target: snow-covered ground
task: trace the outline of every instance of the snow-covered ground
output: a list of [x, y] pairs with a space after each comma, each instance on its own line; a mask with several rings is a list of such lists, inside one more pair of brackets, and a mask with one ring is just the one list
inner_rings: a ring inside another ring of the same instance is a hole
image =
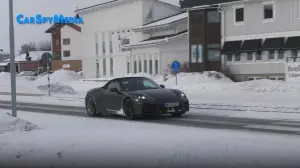
[[[190, 100], [192, 107], [202, 114], [217, 115], [224, 115], [236, 117], [257, 118], [277, 118], [291, 119], [300, 120], [300, 83], [296, 82], [261, 80], [235, 83], [220, 73], [212, 72], [207, 72], [203, 73], [180, 73], [178, 76], [178, 85], [175, 84], [175, 77], [170, 74], [165, 82], [162, 76], [156, 76], [152, 77], [146, 74], [128, 75], [131, 76], [143, 76], [150, 77], [158, 83], [166, 85], [169, 88], [176, 88], [185, 92]], [[78, 106], [83, 106], [86, 92], [90, 89], [103, 86], [106, 82], [102, 80], [108, 80], [111, 78], [103, 79], [93, 79], [85, 80], [78, 74], [72, 71], [60, 70], [50, 75], [51, 91], [51, 97], [47, 96], [48, 92], [48, 85], [47, 76], [38, 77], [35, 81], [30, 78], [19, 76], [17, 78], [17, 93], [28, 93], [45, 94], [45, 96], [18, 96], [17, 101], [36, 103]], [[0, 73], [0, 92], [10, 92], [10, 74], [6, 73]], [[0, 95], [0, 100], [10, 100], [10, 95]]]
[[224, 130], [218, 130], [166, 125], [154, 124], [114, 119], [88, 118], [80, 118], [68, 116], [62, 116], [23, 112], [18, 112], [20, 119], [10, 118], [3, 109], [0, 113], [0, 166], [7, 166], [12, 163], [15, 166], [42, 166], [53, 167], [62, 166], [79, 167], [101, 165], [105, 167], [116, 166], [131, 167], [135, 166], [138, 167], [146, 164], [150, 167], [159, 166], [186, 167], [187, 165], [198, 164], [216, 166], [245, 167], [240, 165], [250, 164], [257, 166], [278, 166], [283, 163], [286, 167], [299, 165], [300, 145], [298, 136], [270, 134]]

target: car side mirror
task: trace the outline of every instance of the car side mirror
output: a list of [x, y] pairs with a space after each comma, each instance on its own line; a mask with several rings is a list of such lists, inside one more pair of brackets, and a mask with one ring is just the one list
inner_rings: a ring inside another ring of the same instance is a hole
[[160, 85], [161, 88], [165, 88], [165, 85]]
[[110, 91], [111, 92], [119, 93], [119, 90], [116, 88], [111, 88]]

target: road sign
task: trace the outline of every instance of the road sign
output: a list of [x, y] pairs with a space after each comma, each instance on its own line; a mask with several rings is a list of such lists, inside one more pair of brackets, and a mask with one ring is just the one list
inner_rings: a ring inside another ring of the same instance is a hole
[[181, 65], [179, 61], [173, 61], [171, 66], [173, 71], [174, 72], [178, 73], [179, 71], [180, 73]]

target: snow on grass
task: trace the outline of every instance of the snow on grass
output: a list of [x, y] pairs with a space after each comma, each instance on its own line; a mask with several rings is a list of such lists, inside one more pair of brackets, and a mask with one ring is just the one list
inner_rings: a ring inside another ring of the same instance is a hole
[[188, 164], [196, 166], [215, 166], [219, 165], [235, 167], [237, 165], [250, 164], [254, 166], [261, 166], [266, 165], [270, 166], [289, 165], [299, 165], [299, 161], [300, 149], [294, 146], [299, 146], [299, 138], [295, 136], [266, 134], [250, 132], [241, 132], [237, 131], [208, 129], [138, 122], [134, 122], [125, 120], [93, 118], [82, 118], [31, 113], [23, 112], [19, 112], [19, 117], [37, 124], [43, 128], [32, 132], [20, 132], [12, 134], [6, 134], [0, 135], [1, 139], [0, 144], [0, 165], [7, 166], [12, 163], [15, 166], [32, 166], [38, 164], [42, 166], [54, 167], [61, 166], [73, 166], [83, 167], [89, 165], [109, 167], [111, 166], [130, 167], [134, 166], [139, 167], [146, 165], [149, 167], [160, 166], [158, 167], [170, 166], [184, 167]]

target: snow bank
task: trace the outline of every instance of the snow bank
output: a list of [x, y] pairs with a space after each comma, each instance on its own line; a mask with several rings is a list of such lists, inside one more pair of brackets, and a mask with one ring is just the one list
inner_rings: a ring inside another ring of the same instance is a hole
[[15, 118], [10, 115], [11, 114], [0, 112], [0, 134], [2, 134], [6, 132], [15, 131], [30, 131], [35, 129], [39, 129], [37, 128], [39, 127], [29, 122], [22, 119]]
[[255, 81], [250, 81], [238, 83], [236, 84], [240, 87], [240, 91], [245, 92], [286, 92], [296, 93], [296, 92], [300, 93], [300, 84], [296, 82], [277, 81], [269, 80], [253, 80]]
[[[82, 77], [80, 74], [79, 74], [73, 71], [71, 71], [62, 69], [57, 71], [56, 71], [49, 75], [50, 81], [50, 89], [51, 93], [68, 94], [76, 94], [76, 92], [72, 87], [68, 85], [71, 82], [76, 81], [83, 78]], [[43, 75], [45, 76], [41, 76], [35, 81], [38, 89], [45, 92], [46, 90], [48, 93], [48, 75]]]
[[[62, 69], [57, 71], [56, 71], [49, 75], [51, 83], [61, 83], [59, 84], [71, 82], [77, 80], [82, 79], [82, 76], [73, 71], [71, 71]], [[48, 84], [48, 75], [43, 75], [45, 76], [40, 76], [36, 81], [37, 84], [42, 85]]]

